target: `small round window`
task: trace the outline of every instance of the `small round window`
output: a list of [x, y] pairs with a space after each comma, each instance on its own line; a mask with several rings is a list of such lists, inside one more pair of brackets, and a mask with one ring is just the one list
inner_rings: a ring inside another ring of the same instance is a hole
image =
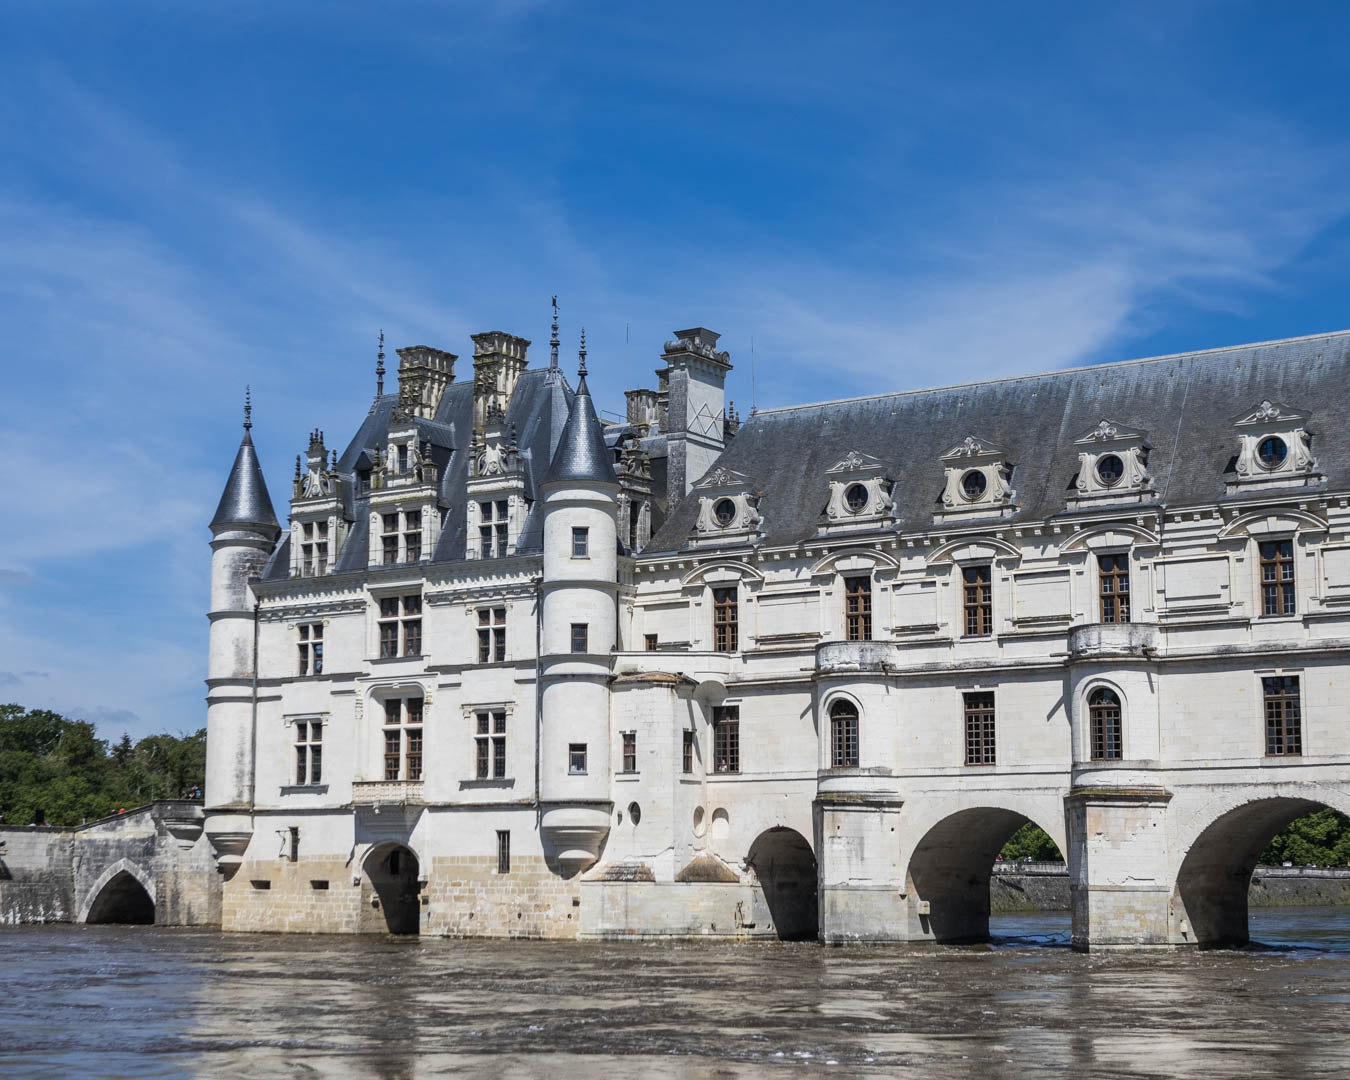
[[722, 498], [715, 503], [713, 509], [713, 515], [718, 525], [725, 528], [735, 520], [736, 514], [736, 507], [734, 501], [728, 498]]
[[964, 474], [961, 479], [961, 489], [966, 499], [973, 501], [978, 500], [985, 493], [987, 486], [987, 480], [983, 471], [972, 469]]
[[628, 806], [627, 810], [630, 821], [635, 826], [641, 821], [641, 809], [638, 803], [632, 801]]
[[1258, 446], [1257, 451], [1260, 462], [1266, 469], [1276, 469], [1285, 461], [1287, 454], [1287, 446], [1283, 440], [1275, 436], [1269, 436], [1261, 440]]
[[868, 503], [868, 492], [866, 486], [860, 483], [856, 483], [849, 486], [845, 492], [845, 501], [850, 512], [857, 514], [863, 511]]
[[1123, 461], [1118, 455], [1108, 454], [1099, 459], [1096, 466], [1097, 477], [1107, 487], [1113, 486], [1119, 482], [1123, 476], [1124, 470]]

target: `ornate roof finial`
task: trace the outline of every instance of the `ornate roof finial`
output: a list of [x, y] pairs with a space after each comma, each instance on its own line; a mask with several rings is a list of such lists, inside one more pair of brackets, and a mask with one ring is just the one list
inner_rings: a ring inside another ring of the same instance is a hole
[[246, 385], [243, 428], [247, 431], [251, 429], [252, 425], [251, 418], [251, 387]]
[[552, 331], [550, 342], [550, 370], [557, 370], [559, 363], [558, 352], [559, 348], [558, 327], [558, 305], [556, 294], [552, 298], [552, 308], [553, 312]]
[[580, 331], [579, 362], [578, 374], [583, 379], [587, 374], [586, 363], [586, 358], [587, 354], [586, 345], [585, 330], [583, 325]]
[[376, 370], [377, 378], [377, 397], [383, 396], [383, 383], [385, 371], [384, 362], [384, 352], [383, 348], [384, 336], [382, 328], [379, 332], [379, 343], [377, 355], [377, 366]]

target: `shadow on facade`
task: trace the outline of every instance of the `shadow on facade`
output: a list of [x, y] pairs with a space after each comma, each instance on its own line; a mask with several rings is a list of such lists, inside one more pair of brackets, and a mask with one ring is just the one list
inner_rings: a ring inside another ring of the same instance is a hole
[[407, 847], [399, 845], [374, 849], [363, 862], [361, 932], [415, 935], [420, 932], [420, 867], [416, 855]]
[[759, 881], [777, 936], [783, 940], [815, 940], [818, 934], [817, 862], [809, 844], [800, 833], [785, 827], [774, 827], [760, 834], [751, 846], [746, 862], [754, 871]]
[[1260, 854], [1277, 833], [1301, 816], [1325, 808], [1321, 802], [1283, 797], [1256, 800], [1222, 814], [1195, 839], [1178, 870], [1172, 908], [1173, 921], [1184, 919], [1189, 923], [1189, 935], [1201, 946], [1241, 945], [1249, 941], [1249, 888]]
[[920, 905], [915, 909], [922, 934], [939, 943], [956, 944], [989, 940], [990, 884], [996, 859], [1008, 839], [1031, 819], [1013, 810], [986, 807], [960, 811], [935, 824], [915, 847], [908, 866], [907, 891], [916, 905], [927, 904], [927, 914]]
[[110, 879], [95, 899], [84, 922], [91, 924], [110, 924], [154, 925], [155, 920], [155, 903], [140, 882], [128, 872], [122, 871]]

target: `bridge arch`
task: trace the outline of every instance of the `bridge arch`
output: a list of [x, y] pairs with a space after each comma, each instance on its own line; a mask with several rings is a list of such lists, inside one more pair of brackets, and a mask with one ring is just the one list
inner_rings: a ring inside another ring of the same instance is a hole
[[1018, 829], [1030, 821], [1045, 831], [1064, 854], [1068, 852], [1061, 794], [1038, 800], [1008, 800], [1006, 805], [984, 805], [961, 808], [906, 831], [916, 838], [905, 871], [912, 939], [928, 939], [941, 943], [957, 943], [989, 939], [990, 885], [995, 862], [1003, 846]]
[[362, 876], [360, 930], [364, 933], [387, 933], [413, 936], [420, 933], [422, 864], [416, 852], [406, 843], [390, 840], [371, 845], [362, 860]]
[[1173, 940], [1204, 945], [1241, 944], [1249, 940], [1248, 889], [1261, 852], [1276, 834], [1302, 815], [1328, 807], [1350, 815], [1350, 788], [1321, 784], [1282, 784], [1231, 792], [1194, 815], [1177, 848], [1176, 873], [1170, 914]]
[[783, 940], [814, 940], [818, 934], [818, 874], [816, 857], [809, 843], [802, 834], [789, 827], [774, 826], [759, 834], [751, 845], [745, 861], [758, 878], [777, 936]]
[[106, 868], [81, 900], [76, 919], [77, 923], [117, 923], [147, 925], [155, 923], [156, 893], [154, 877], [124, 857]]

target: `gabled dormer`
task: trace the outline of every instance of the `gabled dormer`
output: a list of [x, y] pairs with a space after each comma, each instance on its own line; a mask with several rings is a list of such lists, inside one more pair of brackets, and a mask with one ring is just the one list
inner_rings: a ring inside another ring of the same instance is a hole
[[348, 525], [343, 509], [342, 480], [337, 470], [336, 451], [330, 461], [322, 430], [315, 429], [311, 435], [307, 454], [297, 457], [291, 511], [290, 577], [322, 576], [332, 572], [346, 537]]
[[473, 559], [501, 558], [514, 553], [529, 510], [524, 462], [514, 428], [507, 430], [501, 408], [494, 403], [489, 406], [485, 415], [483, 439], [474, 449], [470, 459], [467, 486], [467, 557]]
[[694, 485], [693, 494], [699, 499], [699, 510], [695, 525], [694, 542], [704, 546], [711, 546], [715, 544], [748, 542], [756, 538], [761, 518], [758, 508], [760, 496], [752, 487], [749, 476], [719, 465]]
[[1134, 503], [1149, 501], [1156, 495], [1153, 479], [1147, 468], [1148, 456], [1151, 449], [1147, 432], [1104, 417], [1096, 426], [1075, 440], [1079, 462], [1073, 492], [1068, 501], [1071, 508]]
[[844, 458], [825, 471], [828, 491], [822, 531], [832, 533], [865, 530], [875, 528], [890, 517], [893, 504], [891, 494], [893, 482], [886, 474], [885, 466], [877, 459], [852, 449]]
[[1318, 482], [1325, 478], [1317, 471], [1318, 464], [1311, 451], [1311, 437], [1305, 427], [1310, 413], [1264, 399], [1259, 406], [1234, 418], [1233, 422], [1238, 434], [1238, 448], [1232, 468], [1237, 478], [1227, 482], [1228, 493], [1262, 489], [1299, 487]]
[[439, 469], [434, 459], [431, 443], [421, 438], [416, 420], [396, 417], [389, 430], [387, 444], [375, 449], [369, 497], [369, 533], [368, 566], [393, 565], [429, 560], [439, 539], [441, 520], [439, 509]]
[[941, 499], [941, 509], [936, 516], [939, 520], [980, 516], [1010, 516], [1016, 509], [1016, 492], [1011, 485], [1013, 465], [1006, 449], [972, 436], [968, 436], [940, 457], [945, 473], [945, 482]]

